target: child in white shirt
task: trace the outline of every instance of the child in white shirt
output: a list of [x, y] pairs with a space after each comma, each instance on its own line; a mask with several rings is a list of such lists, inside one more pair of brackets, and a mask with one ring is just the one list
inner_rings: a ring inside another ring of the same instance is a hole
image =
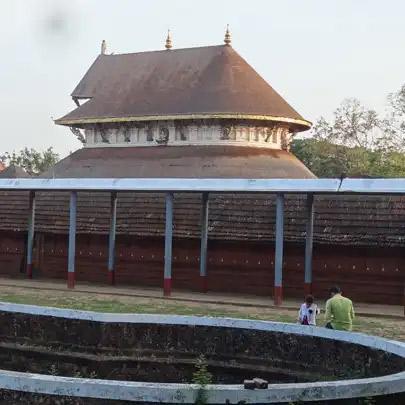
[[316, 316], [320, 313], [320, 309], [318, 307], [314, 302], [314, 297], [311, 295], [307, 295], [305, 299], [305, 303], [302, 304], [299, 311], [298, 320], [300, 324], [305, 325], [316, 325]]

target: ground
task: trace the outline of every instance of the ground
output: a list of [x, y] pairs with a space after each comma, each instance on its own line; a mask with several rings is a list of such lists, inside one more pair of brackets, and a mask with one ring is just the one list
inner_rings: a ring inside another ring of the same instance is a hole
[[[131, 313], [153, 313], [206, 316], [218, 316], [255, 319], [285, 322], [296, 322], [297, 311], [290, 309], [268, 308], [230, 304], [199, 302], [189, 302], [181, 300], [152, 297], [126, 296], [91, 293], [65, 290], [42, 290], [38, 288], [32, 289], [1, 285], [0, 290], [0, 301], [26, 304], [39, 305], [104, 312]], [[358, 316], [355, 322], [354, 329], [356, 331], [402, 341], [405, 341], [405, 319], [398, 319], [375, 317], [369, 316]], [[319, 324], [323, 323], [321, 314]]]

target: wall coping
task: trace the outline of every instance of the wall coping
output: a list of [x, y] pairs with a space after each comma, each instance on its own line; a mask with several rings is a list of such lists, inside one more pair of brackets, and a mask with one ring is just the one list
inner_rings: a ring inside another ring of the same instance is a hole
[[[405, 358], [405, 343], [358, 333], [329, 330], [324, 328], [274, 322], [226, 318], [145, 314], [114, 314], [7, 303], [0, 302], [0, 311], [8, 312], [110, 323], [126, 323], [206, 326], [261, 330], [332, 339], [364, 346], [374, 349], [383, 350]], [[180, 403], [194, 403], [199, 386], [192, 384], [153, 383], [62, 377], [0, 370], [0, 389], [4, 389], [55, 395], [147, 402]], [[243, 401], [250, 403], [269, 403], [342, 399], [405, 392], [405, 370], [403, 372], [380, 377], [337, 381], [290, 384], [270, 384], [268, 390], [245, 390], [242, 385], [207, 385], [208, 404], [219, 404], [229, 400], [231, 404]]]

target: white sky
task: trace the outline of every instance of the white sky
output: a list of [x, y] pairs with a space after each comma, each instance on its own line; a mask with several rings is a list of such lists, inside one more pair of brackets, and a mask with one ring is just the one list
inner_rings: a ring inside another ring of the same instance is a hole
[[0, 152], [17, 150], [26, 146], [42, 149], [52, 146], [63, 156], [81, 146], [68, 128], [55, 126], [50, 117], [58, 118], [74, 108], [70, 93], [99, 53], [101, 40], [106, 39], [109, 52], [119, 53], [163, 49], [167, 28], [171, 29], [175, 48], [222, 44], [226, 23], [230, 24], [234, 48], [295, 108], [307, 119], [314, 121], [321, 115], [329, 116], [345, 97], [357, 97], [367, 106], [383, 112], [386, 94], [398, 89], [405, 81], [405, 0], [150, 0], [0, 0], [0, 111], [2, 123], [0, 134]]

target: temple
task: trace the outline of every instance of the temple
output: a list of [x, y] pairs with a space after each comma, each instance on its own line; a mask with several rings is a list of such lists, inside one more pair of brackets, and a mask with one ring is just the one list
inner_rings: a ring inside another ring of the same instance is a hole
[[[83, 143], [82, 147], [42, 174], [42, 178], [85, 178], [312, 179], [316, 177], [289, 151], [291, 141], [296, 134], [311, 128], [311, 123], [294, 110], [232, 47], [228, 30], [223, 45], [181, 49], [175, 49], [169, 33], [163, 50], [125, 54], [108, 54], [106, 42], [102, 43], [101, 52], [71, 94], [76, 109], [56, 120], [56, 124], [66, 126]], [[272, 296], [282, 285], [275, 285], [275, 266], [276, 210], [280, 205], [279, 197], [270, 194], [176, 193], [171, 200], [158, 193], [98, 193], [82, 192], [77, 194], [76, 259], [74, 274], [68, 268], [69, 193], [38, 192], [27, 194], [8, 191], [1, 194], [0, 213], [5, 220], [0, 224], [0, 273], [15, 276], [27, 273], [30, 277], [66, 278], [69, 270], [69, 286], [74, 287], [74, 280], [164, 287], [167, 293], [172, 288], [264, 295]], [[301, 298], [306, 290], [324, 298], [330, 284], [340, 284], [347, 294], [357, 300], [399, 304], [403, 296], [403, 226], [405, 214], [403, 197], [308, 195], [291, 194], [284, 198], [284, 257], [280, 265], [283, 269], [283, 293], [288, 296]], [[164, 263], [167, 203], [173, 208], [172, 226], [173, 248], [169, 286]], [[35, 205], [35, 234], [27, 246], [26, 231]], [[310, 255], [305, 253], [305, 241], [309, 231], [311, 235]], [[33, 247], [32, 258], [25, 259], [31, 242]], [[311, 278], [303, 271], [311, 266]], [[314, 244], [314, 255], [312, 260], [312, 239]]]
[[167, 50], [126, 54], [105, 54], [105, 47], [71, 94], [78, 107], [55, 123], [69, 126], [85, 147], [52, 168], [52, 177], [163, 177], [310, 178], [315, 176], [289, 152], [289, 145], [296, 132], [307, 130], [311, 124], [300, 116], [230, 45], [229, 36], [225, 45], [173, 50], [171, 42], [166, 45]]

